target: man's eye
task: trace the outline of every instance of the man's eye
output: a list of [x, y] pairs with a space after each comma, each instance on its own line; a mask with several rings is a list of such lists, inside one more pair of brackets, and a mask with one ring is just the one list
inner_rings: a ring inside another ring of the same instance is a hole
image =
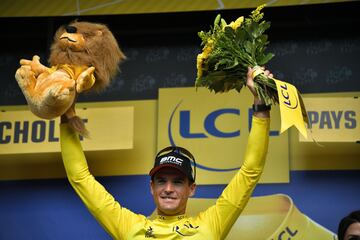
[[360, 240], [360, 236], [352, 236], [347, 240]]

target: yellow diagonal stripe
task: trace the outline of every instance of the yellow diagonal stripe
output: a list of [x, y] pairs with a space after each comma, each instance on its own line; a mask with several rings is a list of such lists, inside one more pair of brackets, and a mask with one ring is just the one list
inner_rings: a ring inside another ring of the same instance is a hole
[[15, 17], [38, 16], [89, 15], [101, 15], [124, 14], [153, 13], [176, 12], [197, 11], [225, 9], [255, 8], [262, 4], [267, 4], [268, 7], [277, 6], [285, 6], [309, 4], [314, 4], [338, 2], [348, 2], [351, 0], [310, 0], [306, 1], [298, 0], [280, 0], [276, 1], [264, 0], [255, 1], [251, 0], [187, 0], [109, 0], [105, 1], [93, 0], [55, 0], [51, 1], [45, 0], [30, 1], [26, 0], [0, 0], [0, 17]]

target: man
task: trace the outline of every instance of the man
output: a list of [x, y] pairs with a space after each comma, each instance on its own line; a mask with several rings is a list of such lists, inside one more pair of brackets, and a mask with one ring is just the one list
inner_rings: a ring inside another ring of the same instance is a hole
[[357, 210], [352, 212], [343, 218], [341, 220], [338, 227], [338, 240], [360, 240], [360, 210]]
[[[195, 180], [191, 165], [192, 155], [185, 149], [178, 147], [165, 149], [159, 152], [155, 160], [154, 168], [149, 173], [151, 177], [150, 187], [157, 209], [158, 216], [152, 220], [142, 215], [134, 213], [120, 205], [90, 173], [78, 136], [66, 123], [66, 117], [62, 116], [62, 123], [60, 129], [62, 157], [69, 181], [77, 193], [89, 210], [109, 234], [115, 239], [142, 239], [146, 238], [167, 239], [178, 239], [183, 237], [187, 239], [224, 239], [234, 223], [246, 205], [259, 179], [263, 169], [267, 150], [270, 118], [269, 107], [265, 106], [258, 97], [254, 88], [253, 76], [253, 70], [249, 67], [247, 85], [254, 96], [254, 110], [252, 128], [249, 138], [244, 162], [241, 168], [224, 190], [215, 205], [196, 216], [190, 217], [185, 215], [188, 198], [194, 195], [196, 187]], [[267, 69], [264, 74], [271, 76]]]

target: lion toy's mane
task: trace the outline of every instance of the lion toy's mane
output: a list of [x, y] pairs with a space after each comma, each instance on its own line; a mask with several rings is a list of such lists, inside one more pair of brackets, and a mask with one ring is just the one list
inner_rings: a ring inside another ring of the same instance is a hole
[[[85, 45], [83, 50], [79, 51], [75, 51], [68, 46], [64, 46], [60, 41], [60, 37], [65, 31], [65, 26], [61, 26], [56, 32], [54, 36], [54, 41], [51, 47], [51, 53], [48, 61], [52, 67], [59, 64], [69, 64], [76, 65], [95, 66], [95, 75], [96, 81], [91, 90], [99, 91], [104, 89], [109, 85], [110, 81], [119, 71], [119, 65], [126, 57], [120, 49], [116, 40], [106, 25], [98, 23], [82, 22], [74, 21], [68, 25], [73, 26], [77, 28], [77, 32], [83, 35], [85, 39]], [[98, 34], [100, 31], [102, 34]]]

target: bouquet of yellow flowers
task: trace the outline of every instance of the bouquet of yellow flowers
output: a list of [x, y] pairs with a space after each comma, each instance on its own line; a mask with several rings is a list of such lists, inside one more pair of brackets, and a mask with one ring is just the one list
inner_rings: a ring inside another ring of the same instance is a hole
[[[270, 22], [262, 20], [264, 14], [260, 12], [265, 6], [265, 4], [256, 8], [249, 17], [245, 18], [242, 16], [229, 24], [218, 14], [215, 20], [214, 25], [209, 32], [200, 31], [198, 34], [202, 41], [201, 46], [203, 46], [202, 51], [197, 57], [197, 77], [195, 85], [197, 87], [203, 86], [215, 92], [226, 92], [234, 88], [239, 92], [246, 83], [248, 67], [257, 67], [265, 65], [275, 55], [271, 53], [265, 53], [266, 48], [269, 43], [268, 36], [264, 33], [270, 26]], [[272, 103], [279, 103], [275, 82], [263, 74], [258, 74], [254, 80], [256, 90], [260, 98], [268, 105]]]

